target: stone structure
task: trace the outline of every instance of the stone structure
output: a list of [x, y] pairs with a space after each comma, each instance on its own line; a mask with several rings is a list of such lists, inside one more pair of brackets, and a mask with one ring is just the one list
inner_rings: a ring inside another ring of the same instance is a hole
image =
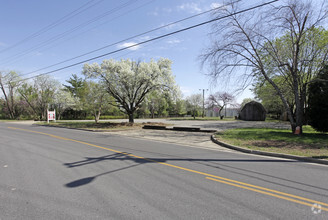
[[266, 111], [262, 104], [254, 101], [252, 101], [248, 103], [244, 105], [244, 106], [241, 110], [239, 115], [239, 119], [247, 121], [265, 121], [266, 115]]

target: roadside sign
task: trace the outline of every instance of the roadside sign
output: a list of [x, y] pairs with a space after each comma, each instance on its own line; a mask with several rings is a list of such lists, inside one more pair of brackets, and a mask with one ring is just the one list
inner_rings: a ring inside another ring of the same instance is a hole
[[56, 116], [55, 111], [56, 110], [52, 111], [47, 110], [47, 122], [49, 123], [50, 120], [55, 121], [56, 121]]

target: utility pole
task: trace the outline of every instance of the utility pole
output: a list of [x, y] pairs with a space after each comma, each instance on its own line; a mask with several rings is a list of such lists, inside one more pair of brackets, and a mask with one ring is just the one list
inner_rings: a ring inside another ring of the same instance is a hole
[[198, 90], [203, 91], [203, 107], [202, 118], [204, 118], [205, 107], [204, 103], [205, 97], [205, 90], [208, 91], [208, 89], [200, 89]]

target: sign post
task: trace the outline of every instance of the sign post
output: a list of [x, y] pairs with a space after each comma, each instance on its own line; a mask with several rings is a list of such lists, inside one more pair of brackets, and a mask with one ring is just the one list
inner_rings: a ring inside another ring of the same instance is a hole
[[57, 122], [56, 121], [56, 115], [55, 111], [56, 110], [52, 111], [47, 110], [47, 120], [48, 124], [50, 120]]

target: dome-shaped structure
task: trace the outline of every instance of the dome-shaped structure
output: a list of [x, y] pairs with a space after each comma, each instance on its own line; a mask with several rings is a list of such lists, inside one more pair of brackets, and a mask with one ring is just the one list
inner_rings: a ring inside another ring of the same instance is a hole
[[266, 115], [266, 111], [262, 104], [254, 101], [252, 101], [248, 103], [244, 105], [244, 106], [241, 110], [239, 117], [239, 119], [247, 121], [265, 121]]

